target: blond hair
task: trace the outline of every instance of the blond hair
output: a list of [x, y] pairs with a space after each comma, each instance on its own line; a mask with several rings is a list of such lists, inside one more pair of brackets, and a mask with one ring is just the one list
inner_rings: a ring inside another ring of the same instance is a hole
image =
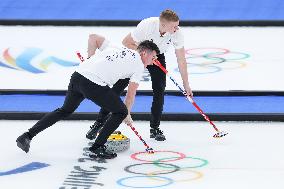
[[171, 22], [175, 22], [179, 21], [179, 18], [177, 14], [173, 11], [169, 9], [165, 9], [167, 10], [162, 11], [159, 18], [160, 18], [160, 20], [170, 21]]

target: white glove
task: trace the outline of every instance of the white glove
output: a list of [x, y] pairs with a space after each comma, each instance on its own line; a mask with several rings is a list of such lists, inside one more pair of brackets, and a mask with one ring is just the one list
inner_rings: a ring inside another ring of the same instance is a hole
[[132, 118], [130, 114], [129, 113], [125, 119], [124, 118], [124, 123], [128, 125], [128, 124], [132, 124], [133, 122]]

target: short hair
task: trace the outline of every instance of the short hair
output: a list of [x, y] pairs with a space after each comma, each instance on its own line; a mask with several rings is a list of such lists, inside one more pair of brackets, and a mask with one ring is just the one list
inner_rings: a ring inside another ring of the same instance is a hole
[[151, 51], [155, 51], [157, 55], [160, 54], [160, 51], [157, 45], [153, 42], [149, 40], [145, 40], [143, 41], [138, 45], [137, 50], [140, 52], [146, 50]]
[[161, 19], [159, 20], [164, 20], [172, 22], [176, 22], [179, 21], [179, 18], [177, 14], [173, 11], [169, 9], [165, 9], [167, 10], [162, 11], [159, 18]]

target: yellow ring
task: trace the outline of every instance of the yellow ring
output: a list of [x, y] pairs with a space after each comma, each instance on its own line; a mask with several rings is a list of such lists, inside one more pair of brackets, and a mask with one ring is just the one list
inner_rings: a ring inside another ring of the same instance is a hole
[[[181, 171], [186, 171], [191, 172], [196, 174], [196, 176], [192, 178], [179, 180], [174, 180], [174, 182], [187, 182], [200, 179], [203, 175], [201, 172], [188, 169], [189, 170], [183, 169], [178, 170]], [[156, 171], [148, 173], [147, 176], [151, 176], [155, 175], [156, 176], [158, 174], [163, 173], [163, 171], [165, 172], [167, 170], [163, 170], [161, 171]], [[150, 179], [159, 181], [163, 181], [163, 180], [153, 177], [147, 177]]]

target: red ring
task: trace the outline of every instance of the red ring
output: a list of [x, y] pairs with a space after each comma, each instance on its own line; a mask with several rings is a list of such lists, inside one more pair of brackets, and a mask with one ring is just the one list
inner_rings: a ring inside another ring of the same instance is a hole
[[[177, 154], [181, 157], [177, 157], [176, 159], [171, 159], [163, 161], [159, 161], [162, 162], [170, 162], [180, 160], [186, 157], [186, 155], [182, 153], [178, 152], [170, 151], [154, 151], [154, 153], [161, 152], [168, 152]], [[145, 160], [137, 158], [137, 155], [143, 154], [145, 154], [143, 153], [148, 154], [147, 152], [138, 152], [131, 155], [131, 157], [132, 159], [144, 162], [153, 162], [156, 160], [151, 161], [149, 160]]]
[[[221, 55], [226, 54], [230, 52], [230, 50], [228, 49], [223, 48], [209, 47], [202, 47], [200, 48], [193, 48], [185, 49], [185, 54], [188, 55], [192, 55], [196, 57], [201, 57], [204, 55], [202, 54], [198, 54], [192, 53], [189, 51], [202, 50], [221, 50], [221, 52], [210, 52], [210, 54], [213, 53], [211, 54], [222, 53], [218, 55]], [[207, 52], [206, 54], [208, 54]]]

